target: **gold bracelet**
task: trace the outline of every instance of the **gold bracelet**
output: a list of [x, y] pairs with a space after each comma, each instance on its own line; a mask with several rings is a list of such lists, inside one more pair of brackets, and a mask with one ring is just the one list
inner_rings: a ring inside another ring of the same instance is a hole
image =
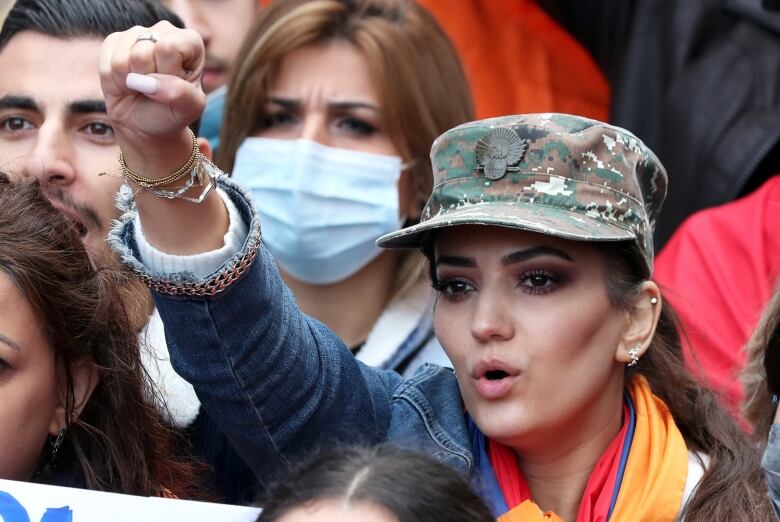
[[162, 187], [179, 181], [191, 173], [199, 158], [199, 151], [197, 142], [197, 138], [192, 130], [188, 128], [192, 138], [193, 146], [191, 154], [187, 162], [173, 173], [163, 178], [153, 179], [144, 177], [134, 172], [126, 166], [123, 153], [119, 151], [119, 162], [123, 175], [125, 178], [146, 189]]

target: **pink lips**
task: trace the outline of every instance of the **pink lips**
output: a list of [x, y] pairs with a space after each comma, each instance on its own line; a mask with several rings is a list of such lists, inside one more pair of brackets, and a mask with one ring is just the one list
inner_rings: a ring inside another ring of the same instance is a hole
[[474, 368], [472, 372], [472, 377], [475, 382], [475, 388], [481, 397], [487, 400], [494, 400], [499, 399], [507, 395], [516, 382], [522, 372], [514, 368], [502, 361], [495, 359], [487, 359], [479, 362]]

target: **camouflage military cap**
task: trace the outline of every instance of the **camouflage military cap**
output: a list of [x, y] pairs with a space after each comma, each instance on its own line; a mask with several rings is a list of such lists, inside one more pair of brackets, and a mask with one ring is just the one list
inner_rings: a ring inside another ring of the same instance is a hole
[[652, 272], [653, 260], [652, 232], [667, 189], [667, 175], [659, 160], [639, 139], [626, 130], [583, 117], [561, 114], [529, 114], [488, 119], [467, 123], [446, 132], [434, 142], [431, 152], [434, 181], [432, 193], [423, 211], [420, 223], [379, 238], [377, 245], [387, 248], [419, 248], [427, 234], [439, 228], [470, 224], [510, 227], [574, 240], [591, 241], [634, 241], [637, 253], [644, 261], [648, 276]]

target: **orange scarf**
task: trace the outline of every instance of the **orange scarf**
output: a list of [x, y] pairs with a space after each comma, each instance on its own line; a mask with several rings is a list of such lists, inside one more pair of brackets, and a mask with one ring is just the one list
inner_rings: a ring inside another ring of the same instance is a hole
[[[680, 511], [688, 469], [688, 450], [681, 434], [676, 426], [666, 405], [657, 397], [653, 395], [649, 385], [643, 377], [637, 375], [629, 384], [629, 393], [635, 407], [636, 421], [632, 440], [625, 442], [631, 445], [615, 506], [609, 518], [610, 522], [673, 521]], [[563, 522], [561, 518], [552, 512], [545, 513], [528, 497], [499, 517], [497, 522]], [[606, 515], [592, 512], [583, 513], [581, 509], [576, 522], [606, 521]], [[604, 454], [617, 455], [614, 451], [613, 443]], [[518, 477], [522, 476], [514, 458], [513, 460]], [[499, 477], [499, 483], [503, 490], [506, 482]], [[604, 482], [589, 480], [589, 485]], [[497, 443], [490, 441], [491, 449]], [[589, 495], [587, 488], [584, 497]], [[600, 492], [589, 492], [596, 495]]]

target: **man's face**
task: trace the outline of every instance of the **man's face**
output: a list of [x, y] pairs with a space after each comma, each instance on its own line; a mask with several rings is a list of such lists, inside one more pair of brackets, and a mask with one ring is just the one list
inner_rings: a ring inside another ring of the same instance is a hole
[[204, 91], [208, 93], [228, 82], [230, 73], [244, 37], [254, 21], [259, 9], [259, 0], [163, 0], [163, 4], [181, 17], [187, 27], [200, 33], [204, 41], [206, 52], [206, 61], [202, 80]]
[[[14, 36], [0, 53], [0, 170], [18, 177], [39, 179], [52, 204], [75, 222], [84, 231], [86, 247], [94, 254], [105, 251], [105, 239], [110, 221], [118, 215], [115, 205], [115, 195], [121, 183], [117, 159], [118, 148], [112, 128], [107, 117], [98, 75], [97, 60], [101, 39], [95, 38], [60, 39], [29, 31], [23, 31]], [[113, 174], [100, 176], [104, 172]]]

